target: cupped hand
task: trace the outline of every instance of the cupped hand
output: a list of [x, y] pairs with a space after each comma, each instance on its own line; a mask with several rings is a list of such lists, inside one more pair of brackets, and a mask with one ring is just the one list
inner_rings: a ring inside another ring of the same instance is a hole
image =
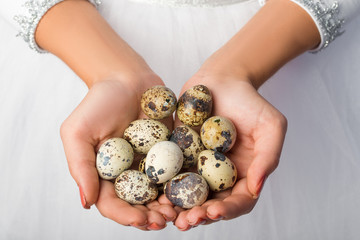
[[[95, 164], [96, 152], [102, 143], [106, 140], [112, 137], [122, 137], [124, 131], [128, 126], [130, 122], [139, 118], [145, 117], [142, 113], [140, 106], [141, 95], [146, 89], [156, 85], [163, 85], [163, 82], [155, 75], [150, 74], [144, 77], [124, 79], [117, 77], [95, 83], [90, 89], [88, 93], [79, 105], [64, 122], [61, 127], [61, 135], [71, 175], [79, 186], [81, 201], [84, 208], [88, 208], [95, 203], [98, 209], [102, 215], [115, 221], [123, 225], [130, 225], [143, 230], [158, 230], [166, 227], [166, 222], [175, 219], [176, 213], [174, 209], [168, 205], [162, 205], [155, 201], [145, 206], [132, 205], [118, 198], [115, 193], [114, 187], [112, 182], [99, 179]], [[164, 123], [171, 127], [172, 125], [172, 119], [168, 119]]]
[[[234, 146], [226, 155], [233, 161], [236, 166], [238, 175], [238, 179], [233, 188], [222, 192], [214, 193], [210, 196], [209, 200], [200, 206], [195, 207], [189, 210], [180, 210], [178, 216], [174, 224], [181, 230], [187, 230], [200, 224], [206, 224], [223, 219], [228, 220], [250, 212], [256, 204], [258, 197], [267, 177], [274, 171], [278, 164], [287, 126], [286, 118], [259, 94], [250, 81], [245, 78], [234, 78], [229, 76], [211, 75], [195, 75], [183, 87], [182, 92], [195, 85], [202, 84], [208, 87], [212, 93], [213, 97], [213, 110], [212, 115], [224, 116], [233, 121], [237, 131], [237, 138]], [[167, 202], [166, 198], [163, 198], [158, 201], [165, 203]], [[181, 123], [177, 120], [176, 125]]]

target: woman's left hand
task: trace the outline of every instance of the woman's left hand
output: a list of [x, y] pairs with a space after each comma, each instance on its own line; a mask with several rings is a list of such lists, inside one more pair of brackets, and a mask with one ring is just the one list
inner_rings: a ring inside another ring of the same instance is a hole
[[[238, 174], [238, 179], [234, 187], [231, 189], [212, 194], [210, 199], [200, 206], [197, 206], [189, 210], [181, 210], [177, 206], [178, 216], [174, 224], [181, 230], [187, 230], [200, 224], [208, 224], [222, 219], [229, 220], [250, 212], [256, 204], [258, 197], [267, 177], [274, 171], [278, 164], [287, 126], [286, 118], [268, 102], [262, 97], [258, 93], [249, 80], [245, 78], [231, 78], [227, 76], [217, 76], [197, 74], [188, 81], [182, 89], [182, 93], [186, 90], [195, 85], [201, 84], [207, 86], [213, 94], [213, 111], [212, 115], [224, 116], [233, 121], [237, 131], [237, 138], [234, 146], [226, 155], [233, 161], [236, 166]], [[158, 200], [162, 203], [170, 203], [164, 196]]]

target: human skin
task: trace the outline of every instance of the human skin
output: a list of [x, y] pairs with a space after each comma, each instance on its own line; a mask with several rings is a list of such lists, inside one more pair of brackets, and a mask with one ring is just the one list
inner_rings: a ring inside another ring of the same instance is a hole
[[[271, 0], [231, 39], [208, 59], [194, 76], [187, 81], [180, 93], [195, 85], [202, 84], [207, 86], [212, 92], [214, 100], [213, 115], [225, 116], [232, 120], [235, 125], [238, 135], [234, 146], [227, 154], [237, 167], [238, 175], [238, 180], [234, 187], [230, 190], [214, 194], [213, 198], [202, 205], [186, 211], [178, 208], [178, 215], [175, 225], [181, 230], [187, 230], [200, 224], [207, 224], [221, 219], [228, 220], [250, 212], [255, 205], [265, 181], [278, 165], [287, 126], [287, 119], [257, 92], [258, 88], [280, 68], [290, 60], [304, 52], [315, 48], [320, 43], [320, 35], [311, 17], [301, 8], [296, 4], [287, 0]], [[160, 203], [166, 203], [168, 199], [160, 198]], [[176, 125], [181, 124], [177, 120]]]
[[[130, 122], [144, 116], [140, 108], [141, 94], [148, 88], [155, 85], [163, 85], [162, 81], [150, 68], [146, 63], [106, 22], [91, 4], [83, 0], [67, 0], [55, 6], [47, 12], [40, 22], [36, 32], [36, 41], [40, 47], [54, 54], [64, 61], [89, 87], [89, 93], [61, 126], [61, 135], [70, 171], [79, 187], [83, 207], [88, 208], [95, 203], [101, 214], [121, 224], [134, 226], [143, 230], [158, 230], [166, 227], [166, 222], [174, 220], [174, 224], [181, 230], [187, 230], [194, 226], [224, 219], [231, 219], [251, 211], [255, 205], [266, 178], [274, 171], [278, 164], [287, 124], [284, 116], [257, 93], [257, 89], [282, 66], [295, 57], [304, 52], [315, 47], [320, 41], [318, 30], [310, 17], [302, 8], [287, 0], [271, 0], [227, 43], [212, 55], [184, 86], [182, 92], [197, 84], [204, 84], [211, 90], [214, 98], [213, 114], [229, 117], [234, 123], [238, 132], [236, 144], [228, 155], [237, 167], [239, 179], [234, 188], [217, 194], [202, 205], [186, 211], [171, 205], [164, 195], [147, 206], [133, 206], [117, 198], [112, 183], [98, 178], [95, 166], [95, 153], [102, 142], [113, 136], [122, 136], [124, 130]], [[171, 126], [171, 118], [165, 122]]]
[[[79, 105], [64, 122], [61, 127], [61, 135], [70, 172], [79, 187], [81, 200], [83, 207], [88, 208], [95, 203], [101, 214], [123, 225], [130, 225], [145, 230], [158, 230], [166, 226], [166, 221], [173, 221], [177, 214], [171, 205], [160, 205], [156, 200], [147, 206], [132, 206], [117, 197], [112, 183], [104, 180], [99, 180], [95, 164], [96, 151], [102, 143], [109, 138], [116, 136], [121, 137], [131, 121], [145, 117], [140, 108], [140, 102], [141, 94], [147, 89], [155, 85], [163, 85], [163, 81], [155, 74], [138, 54], [114, 32], [93, 6], [86, 1], [79, 0], [77, 1], [65, 1], [51, 8], [41, 21], [36, 32], [36, 40], [40, 47], [47, 50], [60, 58], [75, 71], [88, 86], [89, 91], [85, 97]], [[172, 120], [168, 119], [164, 122], [172, 128]]]

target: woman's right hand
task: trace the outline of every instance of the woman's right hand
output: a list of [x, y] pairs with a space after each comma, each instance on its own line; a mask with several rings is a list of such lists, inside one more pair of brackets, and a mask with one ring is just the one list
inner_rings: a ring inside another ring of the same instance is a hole
[[[81, 200], [84, 208], [88, 208], [95, 203], [101, 214], [123, 225], [131, 225], [144, 230], [158, 230], [166, 226], [166, 221], [172, 221], [176, 216], [176, 212], [171, 206], [163, 205], [155, 201], [145, 206], [133, 206], [121, 200], [116, 196], [113, 183], [99, 179], [95, 165], [96, 152], [101, 144], [110, 137], [121, 137], [131, 121], [144, 117], [140, 110], [140, 99], [143, 92], [154, 85], [163, 85], [162, 80], [152, 71], [143, 58], [136, 53], [111, 27], [91, 3], [83, 0], [67, 0], [53, 6], [42, 18], [36, 29], [36, 43], [42, 48], [56, 55], [68, 65], [89, 87], [89, 92], [79, 105], [63, 123], [61, 129], [61, 135], [70, 171], [80, 189]], [[168, 119], [168, 126], [172, 127], [172, 120]]]
[[[61, 127], [61, 135], [71, 175], [75, 180], [79, 187], [82, 204], [84, 208], [88, 208], [95, 203], [98, 209], [102, 215], [115, 221], [123, 225], [130, 225], [145, 230], [158, 230], [166, 227], [166, 221], [173, 221], [176, 217], [176, 212], [170, 205], [161, 205], [155, 200], [147, 206], [137, 205], [132, 205], [120, 199], [116, 196], [113, 183], [109, 181], [99, 179], [95, 164], [96, 152], [102, 143], [106, 140], [112, 137], [122, 137], [124, 131], [128, 126], [131, 121], [144, 117], [140, 107], [141, 94], [148, 88], [155, 85], [163, 85], [163, 82], [154, 73], [140, 79], [111, 79], [98, 82], [93, 85], [84, 99], [64, 122]], [[167, 119], [165, 123], [170, 127], [172, 126], [172, 119]]]

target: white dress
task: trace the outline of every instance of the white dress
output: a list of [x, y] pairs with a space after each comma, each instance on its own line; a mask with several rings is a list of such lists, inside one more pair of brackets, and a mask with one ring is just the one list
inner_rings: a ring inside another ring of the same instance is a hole
[[[357, 0], [350, 0], [343, 10], [339, 7], [338, 21], [345, 18], [344, 33], [323, 50], [316, 54], [306, 53], [287, 64], [260, 88], [260, 93], [287, 117], [289, 125], [279, 167], [270, 177], [254, 210], [249, 214], [230, 221], [223, 221], [207, 226], [201, 226], [184, 233], [180, 232], [171, 224], [164, 230], [156, 232], [143, 232], [133, 228], [121, 226], [101, 216], [94, 206], [89, 212], [82, 209], [76, 185], [69, 174], [59, 134], [59, 126], [85, 95], [87, 91], [85, 84], [63, 63], [53, 55], [31, 51], [16, 35], [18, 30], [12, 16], [24, 10], [18, 6], [21, 1], [1, 1], [0, 20], [0, 186], [0, 240], [27, 239], [162, 239], [248, 239], [312, 239], [359, 239], [360, 233], [360, 93], [360, 48], [358, 44], [360, 40], [360, 17], [355, 15], [359, 10]], [[261, 7], [256, 0], [252, 0], [214, 7], [178, 6], [157, 3], [166, 0], [143, 0], [138, 2], [111, 0], [104, 0], [98, 9], [118, 33], [140, 54], [171, 89], [178, 93], [184, 82], [192, 76], [205, 60], [243, 26]], [[322, 46], [326, 45], [327, 35], [324, 31]], [[309, 0], [298, 0], [304, 4], [313, 2]]]

